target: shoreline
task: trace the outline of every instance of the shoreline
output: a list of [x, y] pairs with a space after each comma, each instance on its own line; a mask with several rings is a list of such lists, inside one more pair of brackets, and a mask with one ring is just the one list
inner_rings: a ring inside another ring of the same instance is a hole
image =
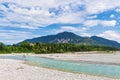
[[[43, 67], [31, 66], [23, 63], [23, 61], [16, 60], [4, 59], [0, 59], [0, 65], [3, 65], [1, 66], [0, 66], [1, 70], [0, 71], [0, 79], [3, 80], [22, 80], [20, 79], [25, 80], [120, 80], [120, 79], [112, 78], [101, 76], [97, 76], [85, 74], [81, 73], [82, 74], [75, 73], [65, 72], [52, 69], [44, 68]], [[13, 64], [15, 65], [12, 65]]]
[[[65, 53], [59, 53], [45, 54], [41, 54], [27, 53], [19, 53], [5, 54], [0, 54], [0, 55], [5, 56], [13, 55], [17, 55], [28, 56], [26, 55], [31, 56], [33, 56], [45, 58], [57, 60], [65, 61], [70, 62], [68, 61], [72, 62], [76, 62], [79, 63], [79, 62], [83, 63], [81, 62], [85, 63], [83, 62], [88, 63], [94, 63], [99, 64], [114, 65], [120, 65], [120, 60], [119, 62], [120, 55], [120, 51], [111, 52], [107, 53], [103, 51], [91, 51], [89, 52], [79, 52], [71, 53], [73, 52]], [[110, 60], [107, 60], [108, 59], [112, 58], [110, 59], [114, 58], [115, 59], [108, 61]], [[102, 59], [105, 59], [106, 57], [106, 60], [105, 60]]]
[[[73, 62], [81, 62], [85, 63], [83, 62], [88, 63], [94, 63], [99, 64], [114, 65], [120, 65], [120, 60], [119, 62], [120, 55], [120, 51], [109, 52], [107, 53], [104, 51], [90, 51], [86, 52], [77, 52], [71, 53], [73, 52], [63, 53], [59, 53], [45, 54], [41, 54], [27, 53], [19, 53], [5, 54], [0, 54], [0, 55], [4, 55], [2, 56], [7, 55], [5, 56], [13, 55], [17, 55], [28, 56], [26, 55], [31, 56], [35, 56], [45, 58], [57, 60], [65, 61], [70, 62], [68, 61]], [[115, 59], [108, 61], [110, 60], [107, 60], [107, 58], [110, 59], [110, 58], [114, 58]], [[94, 58], [97, 57], [97, 59]], [[106, 60], [102, 60], [105, 59], [106, 58]], [[100, 58], [101, 56], [101, 60]], [[94, 59], [91, 59], [92, 58]]]
[[[55, 69], [43, 68], [43, 67], [38, 67], [33, 65], [29, 65], [29, 64], [24, 63], [24, 61], [20, 61], [20, 60], [11, 60], [11, 59], [0, 59], [0, 65], [2, 65], [2, 66], [0, 66], [1, 70], [0, 70], [0, 79], [2, 79], [2, 80], [21, 80], [21, 79], [12, 79], [12, 77], [14, 77], [14, 76], [20, 76], [24, 78], [22, 80], [120, 80], [119, 78], [111, 78], [111, 77], [107, 77], [107, 76], [100, 76], [98, 75], [97, 77], [96, 75], [89, 75], [89, 74], [81, 73], [81, 74], [79, 73], [64, 72], [64, 71], [54, 70]], [[113, 61], [113, 64], [110, 63], [110, 64], [107, 64], [107, 65], [114, 65], [115, 64], [117, 65], [119, 62], [118, 63], [114, 63], [114, 61], [112, 60], [113, 57], [115, 59], [117, 57], [117, 58], [120, 58], [120, 52], [117, 52], [112, 54], [78, 54], [78, 53], [72, 54], [72, 53], [66, 53], [66, 54], [26, 54], [26, 53], [23, 53], [23, 54], [0, 54], [1, 56], [5, 56], [6, 55], [6, 56], [10, 56], [11, 55], [11, 56], [14, 56], [14, 55], [29, 55], [29, 56], [45, 57], [45, 58], [55, 59], [56, 60], [70, 61], [70, 60], [74, 62], [74, 61], [77, 62], [78, 61], [78, 62], [81, 62], [82, 61], [82, 62], [87, 62], [87, 60], [89, 60], [88, 63], [91, 63], [91, 62], [94, 63], [94, 61], [97, 59], [98, 63], [99, 64], [101, 60], [103, 62], [104, 61], [104, 59], [101, 59], [101, 56], [102, 58], [109, 58], [105, 60], [109, 60], [105, 62], [106, 65], [106, 62], [109, 62], [110, 59], [111, 59], [111, 61], [110, 62]], [[27, 73], [27, 76], [31, 76], [29, 79], [26, 77], [26, 74], [22, 74], [22, 73]], [[54, 75], [51, 76], [51, 71], [53, 74], [58, 74], [54, 76]], [[19, 72], [18, 72], [19, 70], [21, 71], [21, 74], [19, 74]], [[6, 75], [10, 75], [10, 76], [7, 77]], [[81, 61], [78, 60], [82, 59]], [[11, 74], [14, 74], [14, 75], [11, 75]], [[59, 78], [58, 78], [58, 75], [59, 75]], [[46, 77], [49, 77], [49, 78], [46, 78]], [[15, 72], [16, 74], [13, 73]], [[14, 64], [13, 66], [12, 64]], [[33, 74], [35, 74], [34, 76]], [[46, 76], [44, 74], [46, 74]], [[33, 75], [32, 77], [31, 75]], [[4, 71], [1, 71], [4, 70]], [[13, 69], [15, 69], [13, 70]], [[39, 75], [39, 74], [41, 74]], [[3, 77], [3, 76], [5, 76]], [[6, 77], [4, 78], [4, 77]], [[92, 60], [93, 59], [93, 60]], [[117, 59], [116, 60], [117, 60]], [[82, 60], [83, 60], [83, 61]], [[92, 61], [93, 61], [93, 62]], [[96, 63], [96, 62], [95, 63]], [[103, 63], [102, 64], [103, 64]], [[11, 66], [12, 65], [12, 66]], [[6, 70], [5, 70], [6, 69]], [[39, 76], [39, 77], [38, 77]], [[36, 78], [37, 77], [37, 78]], [[10, 79], [9, 79], [10, 78]], [[43, 79], [44, 78], [44, 79]]]
[[120, 57], [120, 52], [116, 52], [108, 54], [109, 53], [104, 54], [106, 53], [99, 53], [101, 52], [98, 53], [94, 52], [96, 53], [92, 52], [87, 52], [81, 53], [83, 52], [78, 52], [74, 54], [70, 53], [56, 54], [36, 54], [31, 56], [35, 56], [40, 57], [51, 59], [60, 60], [64, 61], [79, 62], [93, 63], [100, 64], [115, 65], [120, 65], [120, 59], [119, 61]]

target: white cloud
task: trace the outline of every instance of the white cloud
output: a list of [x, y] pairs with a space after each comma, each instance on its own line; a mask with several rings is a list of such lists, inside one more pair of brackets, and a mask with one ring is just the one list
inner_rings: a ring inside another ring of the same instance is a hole
[[99, 22], [98, 20], [88, 20], [83, 23], [84, 25], [85, 26], [89, 27], [96, 26], [100, 23]]
[[98, 36], [112, 40], [117, 41], [120, 43], [120, 33], [117, 32], [112, 30], [107, 30], [109, 31], [106, 31], [102, 33], [97, 35]]
[[80, 32], [80, 36], [87, 37], [91, 37], [92, 34], [86, 32], [82, 32], [81, 34]]
[[0, 5], [0, 10], [2, 10], [6, 12], [7, 10], [7, 9], [4, 5]]
[[97, 18], [97, 15], [92, 15], [94, 16], [88, 16], [87, 19], [92, 19]]
[[104, 26], [110, 26], [114, 27], [115, 26], [117, 22], [114, 20], [110, 20], [112, 21], [101, 21], [101, 24]]
[[59, 29], [54, 29], [53, 32], [58, 33], [66, 31], [75, 32], [80, 32], [78, 33], [86, 31], [86, 28], [79, 28], [71, 26], [61, 26], [61, 28]]
[[120, 1], [116, 0], [98, 0], [100, 1], [96, 0], [86, 0], [85, 6], [86, 4], [86, 10], [88, 13], [95, 14], [99, 13], [112, 9], [114, 9], [120, 6]]
[[[120, 1], [116, 0], [111, 0], [113, 1], [105, 0], [100, 1], [94, 0], [75, 0], [41, 0], [10, 0], [4, 1], [6, 0], [0, 0], [0, 9], [4, 11], [4, 17], [9, 23], [11, 25], [14, 27], [18, 27], [22, 25], [22, 29], [24, 25], [25, 26], [25, 28], [29, 28], [30, 27], [26, 27], [27, 26], [37, 27], [41, 27], [56, 23], [72, 23], [83, 24], [84, 21], [88, 22], [84, 25], [89, 25], [94, 26], [101, 21], [95, 21], [93, 24], [93, 21], [86, 21], [86, 19], [92, 19], [97, 17], [97, 15], [92, 16], [88, 16], [88, 15], [93, 14], [97, 14], [101, 12], [115, 8], [119, 6], [120, 6]], [[100, 24], [104, 24], [109, 26], [110, 25], [106, 23], [112, 23], [110, 24], [112, 27], [115, 23], [115, 21], [113, 22], [102, 21], [104, 22]], [[19, 22], [18, 26], [15, 26], [17, 25], [10, 22]], [[8, 8], [5, 7], [2, 3], [6, 4], [7, 5], [8, 3]], [[30, 23], [26, 25], [25, 25], [22, 24], [25, 23]], [[1, 24], [5, 25], [8, 23], [3, 23]], [[52, 11], [50, 11], [50, 9], [55, 9]], [[80, 7], [82, 8], [80, 11]], [[115, 1], [116, 1], [118, 2], [116, 3]], [[34, 29], [32, 28], [30, 28], [30, 29]]]
[[[32, 3], [31, 4], [32, 0], [31, 1], [25, 0], [24, 1], [16, 0], [14, 1], [10, 0], [5, 2], [11, 2], [9, 3], [4, 3], [9, 6], [7, 7], [9, 8], [7, 8], [1, 4], [0, 5], [1, 6], [3, 7], [1, 8], [4, 12], [4, 16], [6, 16], [3, 18], [7, 20], [7, 23], [1, 23], [5, 26], [8, 22], [9, 24], [9, 25], [13, 27], [23, 28], [23, 26], [24, 26], [29, 29], [34, 29], [32, 28], [26, 27], [27, 26], [37, 27], [41, 27], [56, 23], [81, 23], [83, 19], [84, 14], [83, 13], [78, 11], [79, 12], [75, 12], [71, 10], [73, 9], [69, 5], [69, 4], [74, 3], [74, 7], [78, 8], [77, 7], [79, 6], [75, 6], [76, 5], [78, 5], [78, 3], [74, 1], [70, 0], [72, 1], [67, 2], [65, 1], [58, 3], [59, 1], [56, 2], [55, 0], [51, 0], [52, 2], [52, 3], [49, 1], [42, 1], [40, 0], [40, 2], [37, 0]], [[60, 13], [60, 14], [55, 15], [57, 14], [53, 11], [51, 12], [48, 10], [50, 9], [53, 8], [57, 10], [57, 8]], [[23, 25], [24, 23], [30, 23], [26, 25]], [[15, 24], [11, 23], [14, 22], [16, 22], [16, 23]], [[17, 23], [20, 23], [18, 24], [17, 25], [19, 26], [16, 26], [16, 24]], [[28, 1], [27, 5], [25, 2], [27, 2]], [[48, 3], [49, 5], [49, 6], [47, 5]], [[38, 4], [39, 2], [39, 6]], [[13, 2], [15, 3], [12, 3]], [[74, 9], [75, 11], [75, 8]], [[22, 24], [22, 27], [21, 26]]]
[[88, 20], [84, 22], [84, 26], [86, 26], [91, 27], [100, 25], [104, 26], [113, 27], [116, 25], [117, 21], [115, 20], [109, 20], [111, 21], [103, 20]]
[[[117, 12], [119, 12], [120, 2], [120, 0], [0, 0], [0, 9], [2, 13], [2, 19], [0, 16], [0, 27], [4, 27], [4, 26], [17, 28], [36, 29], [40, 28], [41, 27], [45, 27], [51, 24], [58, 24], [56, 23], [63, 24], [80, 24], [86, 27], [78, 28], [71, 26], [63, 26], [59, 29], [61, 30], [54, 30], [57, 32], [67, 31], [78, 32], [84, 35], [90, 35], [84, 31], [88, 30], [91, 27], [100, 25], [103, 26], [108, 26], [112, 27], [116, 25], [118, 21], [114, 20], [98, 20], [100, 19], [95, 20], [96, 17], [97, 19], [97, 14], [110, 10], [116, 9]], [[114, 16], [112, 15], [109, 17], [113, 18]], [[24, 36], [20, 38], [22, 39], [25, 38]], [[5, 32], [5, 34], [8, 34], [9, 30], [8, 32]], [[11, 42], [18, 41], [14, 39], [14, 41]], [[13, 33], [12, 33], [9, 35], [13, 35]], [[13, 39], [14, 38], [11, 38], [9, 39]], [[5, 40], [4, 38], [3, 42]], [[94, 15], [92, 16], [89, 15]], [[7, 4], [7, 8], [6, 6]], [[2, 32], [1, 34], [3, 34]], [[10, 41], [12, 40], [8, 40]], [[14, 33], [15, 35], [15, 32]]]
[[65, 13], [61, 15], [57, 17], [59, 18], [56, 18], [56, 21], [59, 23], [81, 23], [85, 20], [83, 18], [84, 16], [85, 15], [80, 12], [76, 13], [69, 13], [71, 14]]
[[75, 32], [79, 30], [79, 29], [76, 28], [71, 26], [63, 26], [62, 25], [61, 30], [70, 31], [71, 31]]
[[10, 44], [17, 43], [24, 40], [25, 39], [33, 38], [34, 37], [38, 35], [33, 35], [32, 33], [23, 31], [7, 30], [0, 30], [0, 42], [5, 42], [3, 43]]
[[55, 33], [53, 34], [58, 33], [66, 31], [76, 33], [81, 36], [88, 37], [92, 36], [91, 35], [91, 34], [85, 31], [89, 28], [84, 27], [80, 28], [80, 27], [66, 26], [61, 26], [61, 28], [59, 29], [53, 29], [55, 30], [51, 31]]
[[120, 8], [118, 8], [114, 11], [119, 12], [120, 12]]
[[20, 7], [14, 4], [10, 4], [9, 7], [9, 9], [15, 12], [16, 13], [26, 15], [32, 16], [33, 15], [37, 15], [48, 16], [52, 16], [52, 14], [48, 12], [50, 11], [42, 9], [40, 8], [42, 7], [31, 7], [28, 9], [29, 8]]
[[112, 14], [111, 13], [110, 18], [115, 18], [115, 16], [116, 15]]

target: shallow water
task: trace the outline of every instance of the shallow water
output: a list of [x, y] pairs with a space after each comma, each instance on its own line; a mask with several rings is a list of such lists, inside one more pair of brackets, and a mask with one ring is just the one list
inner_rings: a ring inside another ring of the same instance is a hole
[[44, 58], [29, 56], [0, 56], [0, 58], [9, 59], [25, 60], [32, 62], [38, 65], [39, 66], [50, 68], [60, 70], [72, 72], [79, 73], [83, 73], [95, 75], [104, 76], [111, 77], [120, 78], [120, 66], [116, 65], [99, 64], [91, 63], [87, 63], [83, 62], [85, 63], [75, 62], [77, 63], [73, 62], [68, 62], [56, 60]]

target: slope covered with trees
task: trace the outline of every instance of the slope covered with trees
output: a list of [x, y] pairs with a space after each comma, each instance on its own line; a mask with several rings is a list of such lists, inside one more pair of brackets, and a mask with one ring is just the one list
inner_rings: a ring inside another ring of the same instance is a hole
[[[23, 40], [28, 42], [31, 43], [37, 43], [38, 42], [43, 43], [47, 43], [45, 44], [50, 43], [54, 43], [52, 44], [57, 43], [63, 43], [78, 44], [82, 44], [80, 45], [84, 44], [87, 45], [102, 46], [108, 46], [115, 47], [120, 49], [120, 43], [119, 43], [115, 41], [110, 40], [100, 37], [95, 36], [89, 37], [82, 37], [71, 32], [61, 32], [63, 33], [59, 33], [55, 35], [49, 35], [35, 38], [31, 39]], [[21, 44], [20, 42], [19, 44]]]
[[76, 44], [62, 43], [55, 44], [51, 43], [50, 44], [40, 43], [36, 43], [32, 44], [34, 43], [29, 43], [25, 41], [23, 42], [19, 45], [13, 45], [7, 46], [2, 43], [0, 43], [0, 53], [38, 53], [36, 54], [43, 53], [59, 53], [68, 52], [72, 52], [87, 51], [115, 51], [120, 49], [118, 49], [113, 47], [101, 46], [86, 45], [80, 44]]

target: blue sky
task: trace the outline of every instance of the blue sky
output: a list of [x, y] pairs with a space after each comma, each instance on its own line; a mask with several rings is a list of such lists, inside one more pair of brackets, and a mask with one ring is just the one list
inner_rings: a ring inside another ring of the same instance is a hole
[[81, 36], [98, 36], [103, 37], [108, 39], [113, 40], [120, 42], [120, 1], [118, 0], [0, 0], [0, 42], [2, 42], [6, 44], [14, 44], [26, 39], [43, 36], [45, 35], [56, 34], [60, 32], [67, 31], [73, 32]]

